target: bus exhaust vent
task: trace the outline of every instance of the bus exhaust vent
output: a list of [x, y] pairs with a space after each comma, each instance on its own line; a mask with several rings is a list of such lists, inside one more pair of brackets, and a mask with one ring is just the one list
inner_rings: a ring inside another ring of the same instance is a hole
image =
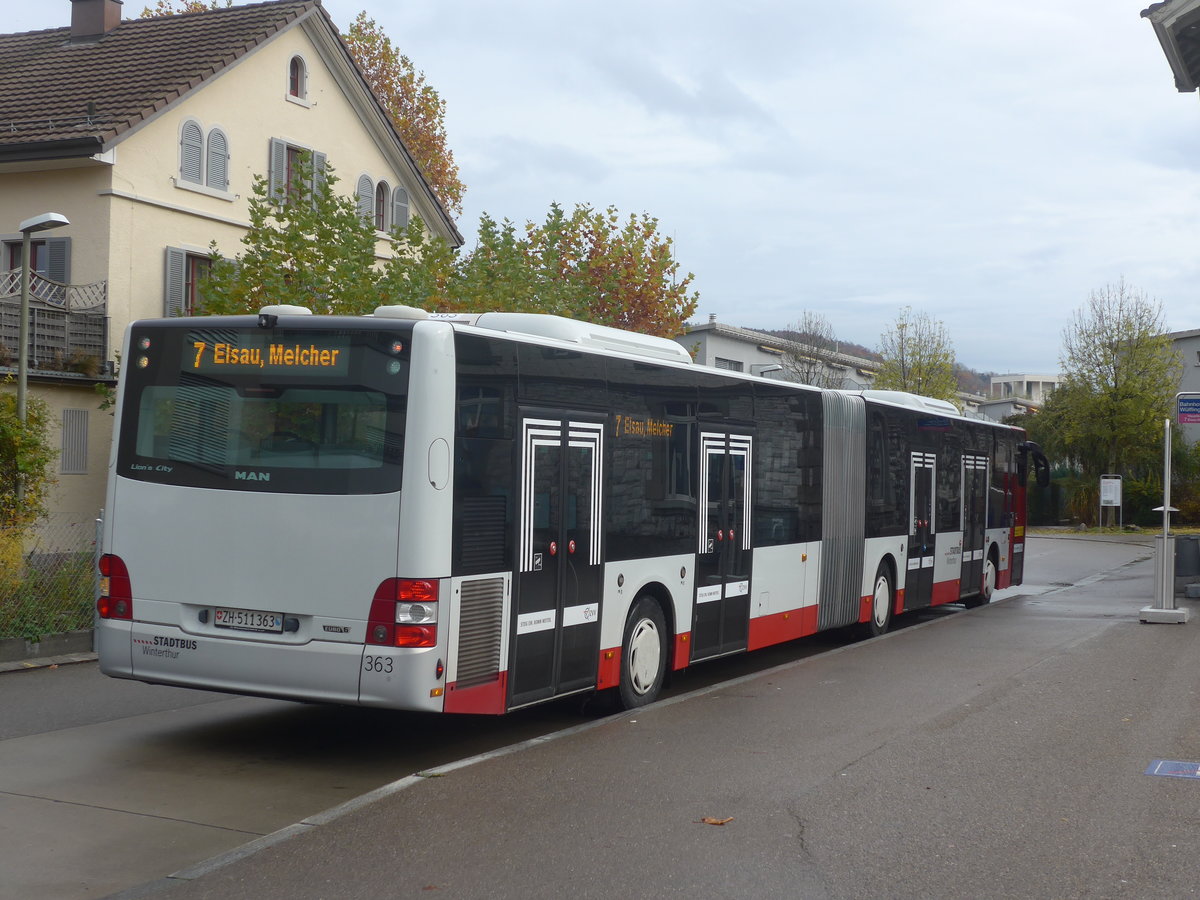
[[500, 668], [506, 577], [493, 577], [461, 582], [460, 623], [459, 627], [456, 684], [460, 689], [493, 681], [498, 677]]

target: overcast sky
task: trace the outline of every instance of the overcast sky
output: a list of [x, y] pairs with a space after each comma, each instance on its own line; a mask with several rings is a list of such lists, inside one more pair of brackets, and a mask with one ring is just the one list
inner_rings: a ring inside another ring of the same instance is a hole
[[[1123, 278], [1163, 304], [1168, 330], [1200, 329], [1200, 100], [1178, 92], [1150, 24], [1138, 15], [1148, 0], [792, 0], [788, 2], [488, 0], [323, 0], [342, 31], [365, 8], [447, 101], [447, 131], [467, 192], [460, 229], [472, 244], [481, 212], [518, 222], [543, 219], [551, 202], [617, 206], [623, 214], [648, 212], [675, 241], [681, 270], [693, 272], [700, 299], [695, 318], [751, 327], [782, 328], [810, 309], [828, 318], [839, 338], [873, 347], [904, 305], [944, 321], [960, 362], [979, 371], [1058, 372], [1062, 329], [1090, 292]], [[70, 22], [67, 0], [2, 0], [4, 32], [57, 27]], [[137, 16], [144, 2], [127, 0], [124, 15]]]

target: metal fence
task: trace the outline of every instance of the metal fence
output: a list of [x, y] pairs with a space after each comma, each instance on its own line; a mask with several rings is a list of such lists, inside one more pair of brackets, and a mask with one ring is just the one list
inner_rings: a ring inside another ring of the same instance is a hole
[[23, 535], [0, 533], [0, 638], [23, 638], [29, 641], [37, 641], [48, 635], [92, 628], [95, 591], [95, 523], [79, 522], [68, 516], [49, 516]]

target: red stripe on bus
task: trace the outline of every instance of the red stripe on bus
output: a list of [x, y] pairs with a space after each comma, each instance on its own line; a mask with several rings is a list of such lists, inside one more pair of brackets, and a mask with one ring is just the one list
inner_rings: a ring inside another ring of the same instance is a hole
[[752, 650], [814, 634], [817, 630], [818, 615], [816, 606], [811, 606], [751, 619], [749, 625], [748, 649]]
[[690, 632], [684, 632], [676, 636], [675, 650], [672, 666], [672, 670], [682, 670], [688, 666], [690, 659]]
[[621, 651], [619, 647], [600, 650], [600, 660], [597, 673], [597, 690], [601, 690], [619, 686], [620, 672]]
[[955, 603], [960, 601], [960, 580], [956, 579], [954, 580], [938, 583], [934, 583], [931, 604], [935, 606], [948, 603]]
[[494, 681], [485, 684], [459, 688], [455, 682], [447, 687], [444, 702], [444, 711], [451, 713], [489, 714], [498, 715], [506, 713], [507, 683], [507, 672], [501, 672]]

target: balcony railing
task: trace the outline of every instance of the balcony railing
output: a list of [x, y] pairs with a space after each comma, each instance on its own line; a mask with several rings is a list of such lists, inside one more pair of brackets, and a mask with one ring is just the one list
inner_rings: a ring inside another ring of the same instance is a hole
[[[81, 285], [62, 284], [33, 273], [30, 282], [30, 316], [29, 371], [33, 373], [69, 374], [94, 377], [105, 373], [108, 341], [107, 281]], [[0, 273], [0, 369], [17, 367], [19, 354], [21, 274], [20, 269]]]

